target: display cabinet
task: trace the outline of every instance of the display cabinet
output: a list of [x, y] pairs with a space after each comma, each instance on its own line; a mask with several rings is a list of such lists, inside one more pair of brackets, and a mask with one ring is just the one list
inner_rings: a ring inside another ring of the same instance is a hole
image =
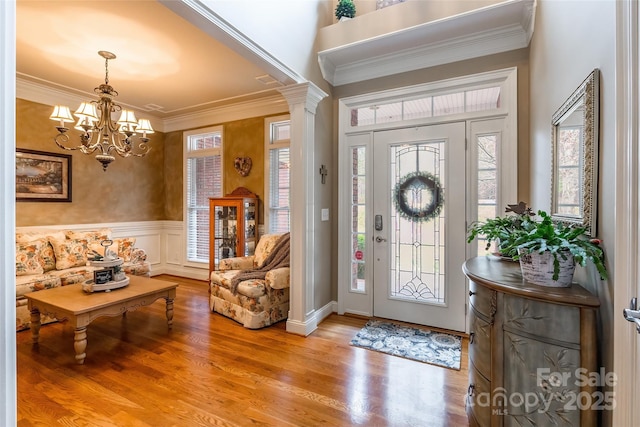
[[210, 198], [210, 233], [209, 268], [210, 272], [216, 269], [220, 260], [226, 258], [252, 255], [256, 245], [258, 200], [256, 195], [245, 188], [239, 187], [227, 196], [219, 198]]

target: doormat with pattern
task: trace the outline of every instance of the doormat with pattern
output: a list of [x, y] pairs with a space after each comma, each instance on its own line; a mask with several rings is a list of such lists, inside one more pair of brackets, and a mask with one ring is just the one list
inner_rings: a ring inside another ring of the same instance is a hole
[[384, 321], [370, 320], [357, 334], [352, 340], [350, 344], [359, 347], [440, 366], [453, 369], [460, 370], [461, 350], [461, 337], [445, 333], [437, 332], [426, 329], [413, 328]]

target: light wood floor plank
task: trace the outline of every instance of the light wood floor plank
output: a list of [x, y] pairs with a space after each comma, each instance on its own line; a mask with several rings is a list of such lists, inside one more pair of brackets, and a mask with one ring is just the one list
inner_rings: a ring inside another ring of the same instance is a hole
[[463, 340], [462, 370], [456, 371], [353, 347], [348, 343], [366, 322], [364, 318], [332, 315], [320, 324], [318, 330], [306, 338], [286, 333], [284, 322], [259, 330], [248, 330], [230, 319], [209, 312], [206, 282], [168, 276], [163, 278], [180, 282], [175, 303], [173, 330], [167, 330], [163, 300], [121, 317], [96, 319], [88, 328], [87, 357], [83, 366], [75, 364], [73, 345], [74, 329], [63, 322], [42, 326], [38, 346], [32, 346], [29, 330], [17, 333], [18, 399], [18, 426], [130, 426], [134, 427], [161, 426], [304, 426], [468, 426], [463, 402], [467, 386], [467, 339]]

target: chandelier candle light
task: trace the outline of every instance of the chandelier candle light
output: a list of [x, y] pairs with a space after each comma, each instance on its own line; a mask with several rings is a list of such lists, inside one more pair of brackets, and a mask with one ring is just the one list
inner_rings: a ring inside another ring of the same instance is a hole
[[[80, 139], [81, 144], [75, 147], [69, 147], [65, 145], [69, 140], [68, 129], [64, 124], [76, 122], [67, 106], [56, 105], [50, 119], [60, 123], [56, 128], [59, 132], [54, 139], [55, 143], [61, 148], [68, 150], [80, 150], [85, 154], [91, 154], [99, 148], [100, 152], [95, 158], [102, 164], [104, 172], [115, 157], [111, 154], [113, 150], [122, 157], [143, 157], [150, 151], [147, 134], [155, 133], [148, 119], [137, 120], [133, 111], [124, 109], [112, 100], [119, 95], [109, 83], [108, 61], [117, 57], [114, 53], [99, 50], [98, 54], [105, 59], [105, 82], [93, 90], [101, 98], [97, 101], [82, 102], [74, 114], [78, 119], [75, 128], [81, 132]], [[137, 133], [143, 133], [139, 138], [141, 142], [134, 148], [131, 138]], [[121, 111], [118, 121], [112, 120], [112, 114]]]

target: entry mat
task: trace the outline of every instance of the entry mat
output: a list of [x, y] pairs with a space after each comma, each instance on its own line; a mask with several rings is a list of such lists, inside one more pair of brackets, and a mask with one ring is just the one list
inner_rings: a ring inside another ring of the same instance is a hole
[[393, 323], [387, 321], [369, 320], [365, 326], [360, 330], [352, 340], [350, 344], [354, 346], [444, 367], [452, 369], [460, 370], [461, 350], [461, 337], [446, 333], [433, 331], [423, 328], [410, 327]]

